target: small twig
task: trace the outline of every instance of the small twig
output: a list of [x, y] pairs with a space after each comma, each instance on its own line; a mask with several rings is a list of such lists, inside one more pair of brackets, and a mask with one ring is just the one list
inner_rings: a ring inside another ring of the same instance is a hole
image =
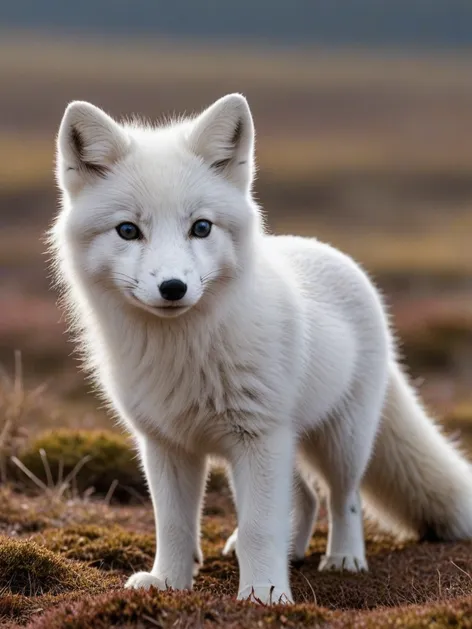
[[86, 455], [77, 463], [71, 471], [65, 478], [61, 486], [58, 488], [57, 493], [58, 497], [61, 497], [69, 486], [70, 482], [75, 479], [78, 473], [86, 463], [90, 461], [93, 457], [89, 455]]
[[2, 430], [0, 434], [0, 449], [3, 449], [4, 443], [5, 443], [7, 434], [11, 428], [12, 422], [10, 419], [7, 419], [4, 424], [2, 428]]
[[84, 502], [88, 500], [93, 494], [95, 491], [95, 487], [91, 486], [90, 486], [83, 492], [82, 499]]
[[46, 475], [48, 487], [52, 490], [54, 489], [54, 483], [52, 474], [48, 459], [45, 451], [42, 447], [39, 451], [42, 461], [43, 465]]
[[18, 397], [22, 396], [23, 392], [23, 376], [22, 361], [21, 350], [15, 350], [14, 355], [15, 368], [14, 371], [14, 389], [15, 393]]
[[146, 505], [147, 503], [144, 497], [132, 487], [124, 485], [122, 485], [122, 488], [128, 492], [131, 495], [139, 500], [139, 501], [142, 505]]
[[51, 493], [49, 489], [46, 484], [45, 484], [30, 470], [15, 456], [11, 457], [12, 462], [24, 472], [36, 485], [42, 489], [47, 493]]
[[312, 593], [315, 605], [317, 605], [317, 599], [315, 591], [311, 583], [303, 572], [299, 571], [299, 575], [300, 573], [306, 581]]
[[118, 486], [119, 482], [117, 479], [114, 479], [110, 486], [104, 499], [104, 501], [106, 505], [110, 505], [111, 500], [115, 491], [117, 486]]
[[7, 467], [5, 458], [4, 454], [6, 449], [5, 444], [7, 440], [7, 436], [10, 431], [12, 423], [11, 419], [7, 419], [4, 424], [1, 431], [0, 436], [0, 466], [1, 482], [6, 484], [7, 478]]
[[58, 469], [58, 473], [57, 486], [61, 486], [63, 482], [64, 462], [64, 460], [62, 456], [59, 458]]
[[472, 580], [472, 576], [465, 570], [456, 564], [454, 561], [450, 560], [451, 564], [455, 566], [458, 570], [465, 574], [468, 578]]
[[152, 624], [157, 627], [161, 627], [162, 626], [160, 622], [159, 622], [153, 618], [145, 614], [144, 613], [142, 617], [145, 621], [146, 620]]

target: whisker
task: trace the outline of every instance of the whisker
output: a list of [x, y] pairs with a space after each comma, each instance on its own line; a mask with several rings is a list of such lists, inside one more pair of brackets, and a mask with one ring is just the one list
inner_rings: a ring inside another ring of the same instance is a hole
[[117, 273], [115, 272], [111, 274], [111, 278], [118, 280], [126, 280], [131, 283], [135, 285], [139, 283], [136, 279], [130, 276], [123, 273]]
[[208, 281], [202, 283], [202, 285], [206, 288], [212, 285], [215, 285], [219, 283], [223, 283], [229, 281], [230, 281], [235, 278], [232, 276], [220, 276], [217, 278], [212, 279], [214, 280], [206, 280]]
[[228, 273], [226, 269], [221, 268], [212, 271], [201, 277], [201, 284], [205, 285], [216, 280], [216, 281], [223, 280], [229, 280], [234, 279], [233, 275]]
[[205, 275], [201, 277], [201, 280], [202, 282], [213, 276], [219, 275], [221, 273], [225, 271], [225, 269], [223, 268], [218, 268], [211, 271]]

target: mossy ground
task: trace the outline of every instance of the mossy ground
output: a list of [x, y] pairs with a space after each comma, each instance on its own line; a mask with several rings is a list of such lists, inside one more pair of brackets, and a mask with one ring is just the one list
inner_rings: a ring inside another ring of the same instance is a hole
[[[102, 500], [70, 500], [48, 507], [48, 500], [42, 495], [29, 497], [4, 489], [1, 495], [4, 526], [0, 542], [0, 626], [11, 628], [25, 626], [34, 629], [107, 629], [112, 626], [124, 629], [216, 627], [243, 628], [284, 627], [409, 627], [450, 627], [472, 629], [472, 544], [398, 543], [366, 522], [370, 573], [358, 575], [319, 574], [317, 567], [326, 544], [326, 523], [322, 520], [314, 537], [304, 566], [291, 572], [296, 606], [265, 608], [235, 601], [239, 573], [235, 557], [223, 558], [220, 553], [226, 537], [234, 526], [234, 514], [227, 486], [217, 483], [218, 489], [209, 490], [203, 520], [204, 566], [196, 580], [194, 592], [131, 592], [121, 589], [127, 577], [134, 570], [148, 569], [152, 562], [155, 545], [153, 516], [150, 504], [134, 505], [105, 504]], [[41, 514], [39, 528], [24, 527], [21, 521], [23, 513]]]
[[[129, 592], [122, 588], [131, 572], [150, 569], [155, 551], [154, 518], [131, 444], [118, 435], [105, 431], [62, 431], [45, 433], [18, 452], [18, 457], [47, 485], [47, 490], [32, 491], [33, 485], [16, 480], [16, 484], [0, 486], [0, 626], [10, 629], [26, 626], [32, 629], [106, 629], [113, 626], [124, 629], [214, 627], [244, 628], [283, 627], [345, 627], [373, 629], [379, 627], [450, 627], [472, 629], [472, 543], [443, 544], [399, 542], [378, 531], [372, 523], [366, 522], [367, 551], [370, 569], [367, 574], [351, 575], [318, 573], [319, 560], [326, 548], [327, 528], [324, 508], [320, 513], [320, 521], [303, 567], [292, 570], [291, 581], [296, 604], [290, 607], [263, 608], [235, 601], [238, 584], [238, 567], [235, 557], [222, 558], [221, 553], [225, 540], [235, 527], [235, 516], [228, 486], [222, 470], [214, 470], [209, 481], [202, 525], [202, 544], [205, 560], [192, 592]], [[90, 466], [82, 469], [75, 485], [60, 493], [47, 476], [39, 450], [46, 452], [51, 473], [59, 466], [71, 471], [80, 458], [91, 454]], [[92, 496], [86, 488], [98, 470], [107, 467], [107, 480], [120, 477], [121, 484], [143, 488], [142, 497], [137, 491], [132, 502], [125, 493], [115, 493], [112, 500], [105, 481]], [[444, 418], [444, 425], [449, 432], [461, 433], [466, 448], [472, 424], [471, 405], [466, 402]]]
[[[45, 432], [29, 442], [19, 453], [20, 461], [45, 485], [59, 485], [65, 481], [79, 492], [92, 491], [98, 495], [112, 495], [121, 501], [146, 494], [146, 488], [135, 451], [130, 440], [118, 433], [104, 430], [79, 430], [64, 429]], [[29, 479], [23, 474], [21, 480], [25, 485]]]

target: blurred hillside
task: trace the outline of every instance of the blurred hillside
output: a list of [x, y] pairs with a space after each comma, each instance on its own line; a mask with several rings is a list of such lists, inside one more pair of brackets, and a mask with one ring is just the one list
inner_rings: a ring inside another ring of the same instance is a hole
[[231, 38], [239, 41], [249, 39], [274, 43], [278, 45], [301, 44], [336, 46], [348, 46], [352, 45], [427, 48], [470, 46], [472, 42], [472, 4], [466, 0], [358, 0], [351, 2], [341, 2], [334, 0], [242, 0], [234, 3], [211, 0], [180, 0], [176, 2], [144, 0], [83, 0], [77, 3], [49, 0], [34, 2], [27, 0], [0, 3], [0, 24], [5, 28], [41, 28], [50, 31], [64, 30], [77, 33], [101, 33], [107, 35], [191, 38], [227, 40]]
[[[73, 99], [90, 100], [118, 118], [137, 114], [154, 120], [176, 113], [201, 109], [226, 92], [239, 91], [248, 96], [258, 132], [257, 153], [259, 167], [256, 196], [266, 212], [271, 230], [317, 236], [353, 254], [370, 272], [386, 294], [415, 376], [441, 372], [441, 389], [433, 379], [436, 398], [454, 400], [467, 387], [472, 355], [472, 311], [468, 299], [472, 278], [472, 249], [470, 245], [472, 180], [472, 56], [466, 51], [451, 52], [366, 49], [286, 48], [227, 41], [223, 44], [185, 40], [110, 37], [105, 41], [84, 33], [71, 37], [59, 28], [53, 37], [31, 31], [12, 31], [0, 37], [0, 212], [3, 220], [0, 236], [0, 270], [3, 290], [0, 299], [0, 361], [11, 367], [14, 349], [22, 349], [26, 376], [39, 381], [55, 376], [54, 388], [82, 396], [84, 386], [72, 360], [49, 279], [43, 236], [58, 206], [53, 174], [54, 137], [66, 104]], [[57, 15], [75, 16], [66, 3]], [[8, 8], [10, 19], [23, 4]], [[115, 18], [121, 4], [116, 2]]]

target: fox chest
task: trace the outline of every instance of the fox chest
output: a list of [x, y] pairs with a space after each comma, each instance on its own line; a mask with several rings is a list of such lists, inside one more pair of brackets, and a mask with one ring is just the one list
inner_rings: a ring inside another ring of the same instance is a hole
[[133, 372], [133, 377], [122, 378], [121, 407], [126, 420], [140, 432], [156, 434], [188, 450], [203, 450], [208, 453], [222, 454], [227, 440], [242, 434], [259, 432], [278, 404], [274, 388], [262, 370], [250, 360], [228, 361], [216, 355], [205, 360], [188, 359], [183, 361], [173, 360], [164, 365], [158, 359], [152, 364], [137, 364]]

